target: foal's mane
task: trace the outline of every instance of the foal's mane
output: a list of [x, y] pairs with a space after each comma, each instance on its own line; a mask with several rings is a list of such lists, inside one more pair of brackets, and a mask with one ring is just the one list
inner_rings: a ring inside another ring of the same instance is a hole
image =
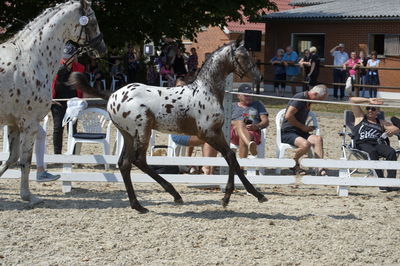
[[233, 43], [234, 42], [230, 42], [220, 47], [209, 55], [209, 56], [203, 64], [197, 74], [194, 80], [196, 80], [199, 75], [202, 71], [204, 71], [205, 66], [208, 66], [211, 62], [216, 54], [223, 50], [225, 48], [232, 45]]
[[[35, 30], [40, 29], [42, 28], [44, 24], [48, 22], [48, 19], [50, 19], [58, 12], [62, 9], [71, 5], [78, 3], [79, 2], [73, 1], [69, 1], [64, 3], [60, 3], [53, 7], [50, 7], [44, 10], [41, 14], [31, 21], [22, 29], [8, 40], [14, 42], [18, 40], [24, 33], [28, 31], [31, 33], [35, 32]], [[38, 23], [38, 22], [43, 22], [39, 24]]]

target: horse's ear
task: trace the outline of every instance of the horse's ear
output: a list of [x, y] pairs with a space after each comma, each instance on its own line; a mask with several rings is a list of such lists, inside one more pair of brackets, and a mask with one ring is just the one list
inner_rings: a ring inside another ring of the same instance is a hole
[[86, 0], [80, 0], [81, 5], [83, 9], [88, 9], [86, 8], [90, 7], [91, 4], [92, 3]]
[[243, 35], [241, 35], [243, 34], [239, 35], [235, 43], [236, 48], [243, 44]]

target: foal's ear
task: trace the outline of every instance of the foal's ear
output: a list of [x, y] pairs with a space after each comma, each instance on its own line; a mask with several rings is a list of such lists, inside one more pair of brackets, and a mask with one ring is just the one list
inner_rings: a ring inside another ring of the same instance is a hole
[[243, 45], [243, 35], [241, 35], [243, 34], [239, 35], [235, 43], [236, 48], [240, 47], [239, 46]]

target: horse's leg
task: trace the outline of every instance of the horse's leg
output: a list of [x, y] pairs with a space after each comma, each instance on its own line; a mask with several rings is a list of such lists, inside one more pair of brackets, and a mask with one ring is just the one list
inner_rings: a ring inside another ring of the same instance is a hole
[[242, 169], [241, 169], [236, 157], [235, 153], [231, 150], [224, 137], [223, 133], [220, 129], [219, 131], [215, 132], [215, 135], [204, 137], [203, 139], [213, 147], [221, 153], [226, 160], [229, 166], [229, 177], [227, 185], [227, 189], [225, 195], [223, 199], [223, 205], [227, 206], [234, 187], [234, 183], [233, 174], [236, 173], [239, 177], [246, 190], [251, 194], [257, 198], [259, 202], [263, 202], [268, 201], [266, 197], [254, 188], [254, 187], [248, 180], [245, 176]]
[[135, 152], [133, 144], [133, 137], [128, 134], [127, 132], [121, 131], [124, 139], [124, 143], [123, 147], [118, 163], [119, 168], [124, 181], [125, 186], [127, 191], [130, 203], [131, 208], [136, 210], [141, 213], [147, 213], [148, 209], [144, 208], [139, 202], [136, 197], [135, 193], [131, 179], [131, 169]]
[[183, 202], [182, 198], [180, 195], [173, 186], [173, 185], [166, 180], [149, 167], [146, 160], [146, 155], [147, 147], [146, 143], [138, 143], [138, 148], [137, 152], [136, 157], [133, 163], [142, 171], [147, 174], [160, 184], [165, 190], [167, 192], [171, 194], [174, 198], [174, 202], [178, 204], [182, 204]]
[[7, 169], [18, 161], [18, 160], [20, 152], [19, 146], [20, 148], [20, 134], [18, 128], [15, 126], [9, 126], [8, 138], [9, 142], [9, 147], [10, 155], [8, 159], [5, 163], [1, 165], [0, 170], [0, 176], [2, 176]]
[[21, 175], [20, 194], [22, 199], [29, 202], [32, 206], [44, 201], [39, 198], [31, 194], [29, 187], [29, 174], [31, 165], [33, 146], [37, 131], [37, 126], [34, 122], [28, 125], [26, 125], [21, 129], [20, 138], [20, 159]]

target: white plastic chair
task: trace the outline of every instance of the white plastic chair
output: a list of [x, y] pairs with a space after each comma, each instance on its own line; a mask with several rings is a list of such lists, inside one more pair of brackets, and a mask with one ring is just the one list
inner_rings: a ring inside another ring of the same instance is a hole
[[[161, 74], [159, 76], [160, 87], [164, 87], [164, 85], [165, 83], [168, 87], [168, 80], [164, 80]], [[176, 79], [176, 75], [174, 75], [174, 82]]]
[[[286, 143], [282, 143], [281, 140], [281, 126], [284, 119], [284, 116], [286, 112], [286, 108], [281, 110], [280, 110], [276, 116], [276, 121], [275, 119], [276, 125], [276, 157], [280, 159], [284, 158], [285, 152], [288, 149], [296, 149], [296, 147]], [[318, 126], [318, 122], [315, 113], [314, 113], [310, 111], [308, 115], [309, 116], [307, 120], [306, 125], [312, 124], [315, 128], [314, 134], [316, 135], [320, 135], [320, 130]], [[309, 157], [314, 157], [314, 153], [312, 149], [310, 149]], [[276, 170], [276, 174], [280, 174], [282, 169], [278, 168]]]
[[[112, 79], [110, 87], [111, 91], [115, 91], [116, 85], [116, 83], [120, 80], [115, 79], [113, 75], [112, 78]], [[124, 77], [125, 83], [127, 83], [127, 77], [125, 74]]]
[[[99, 108], [87, 108], [79, 113], [78, 117], [72, 121], [68, 123], [68, 149], [67, 154], [72, 155], [76, 145], [75, 153], [80, 155], [81, 147], [82, 143], [89, 143], [102, 144], [103, 146], [104, 155], [110, 155], [110, 146], [111, 126], [112, 122], [109, 117], [108, 113], [104, 110]], [[73, 126], [76, 121], [80, 122], [82, 126], [83, 132], [73, 133]], [[105, 167], [106, 171], [110, 166], [106, 163]]]

